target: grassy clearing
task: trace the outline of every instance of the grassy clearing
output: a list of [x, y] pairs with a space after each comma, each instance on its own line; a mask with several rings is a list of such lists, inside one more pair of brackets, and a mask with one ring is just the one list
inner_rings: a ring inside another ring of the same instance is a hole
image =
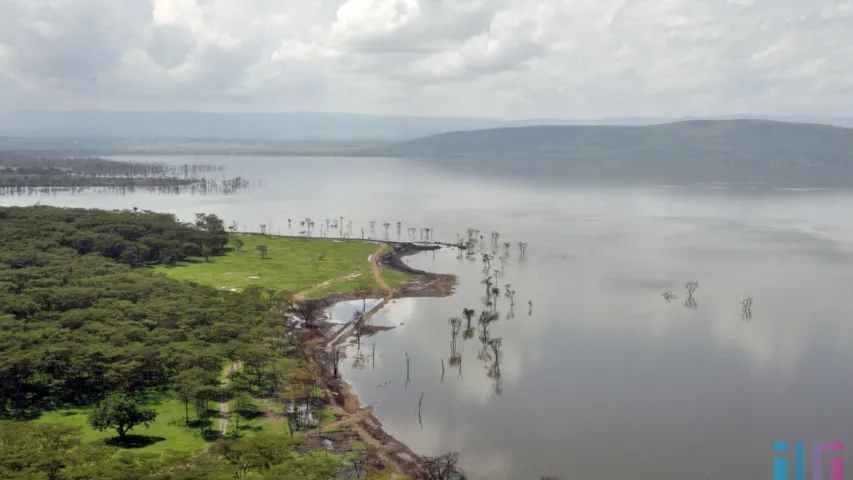
[[[159, 266], [154, 269], [174, 278], [227, 289], [241, 289], [253, 284], [294, 293], [303, 291], [322, 283], [354, 274], [361, 274], [356, 278], [334, 282], [327, 287], [318, 290], [322, 292], [347, 292], [378, 289], [368, 258], [377, 248], [375, 244], [364, 242], [338, 242], [322, 239], [272, 238], [251, 235], [238, 235], [245, 245], [240, 251], [233, 250], [223, 256], [213, 257], [207, 262], [200, 258], [194, 258], [173, 267]], [[394, 287], [409, 276], [399, 272], [383, 270], [383, 278]], [[268, 250], [268, 258], [262, 259], [256, 248], [264, 244]]]
[[[198, 428], [186, 427], [185, 422], [185, 412], [183, 403], [175, 399], [166, 399], [146, 406], [156, 409], [157, 417], [150, 427], [138, 426], [131, 430], [128, 434], [141, 439], [144, 445], [134, 451], [153, 453], [162, 453], [170, 450], [188, 452], [197, 452], [205, 449], [211, 444], [204, 439]], [[43, 413], [35, 422], [54, 423], [78, 426], [82, 427], [82, 438], [85, 442], [109, 440], [117, 436], [116, 432], [112, 430], [102, 432], [94, 430], [88, 425], [87, 420], [91, 407], [76, 409], [66, 409]], [[190, 407], [190, 421], [195, 419], [194, 409]], [[210, 409], [218, 408], [217, 404], [211, 403]]]

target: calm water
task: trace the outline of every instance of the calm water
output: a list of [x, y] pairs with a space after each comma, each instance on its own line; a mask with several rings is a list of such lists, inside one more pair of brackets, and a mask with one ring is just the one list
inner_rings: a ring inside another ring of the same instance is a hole
[[[531, 178], [445, 170], [401, 160], [374, 159], [186, 158], [168, 159], [178, 163], [212, 162], [229, 166], [226, 174], [265, 179], [267, 186], [233, 196], [84, 195], [0, 198], [2, 204], [42, 204], [169, 211], [189, 220], [194, 212], [213, 212], [252, 231], [264, 222], [287, 234], [287, 219], [346, 217], [357, 232], [372, 220], [435, 229], [435, 239], [453, 240], [468, 227], [480, 228], [488, 245], [491, 230], [500, 231], [500, 242], [529, 242], [525, 260], [514, 246], [499, 278], [502, 294], [496, 306], [501, 318], [488, 328], [488, 338], [501, 338], [499, 378], [492, 358], [481, 357], [480, 328], [469, 340], [457, 339], [462, 368], [451, 367], [451, 316], [462, 317], [462, 308], [486, 309], [481, 261], [458, 260], [454, 250], [420, 254], [407, 259], [414, 267], [459, 275], [456, 295], [445, 299], [398, 299], [374, 320], [397, 328], [362, 340], [362, 354], [376, 354], [354, 366], [356, 351], [350, 351], [344, 371], [365, 404], [370, 404], [388, 431], [420, 454], [461, 451], [463, 465], [474, 479], [520, 479], [551, 475], [570, 479], [771, 478], [773, 441], [853, 441], [853, 325], [849, 313], [853, 304], [853, 199], [851, 192], [776, 190], [755, 186], [749, 188], [607, 185], [582, 185], [559, 178]], [[685, 281], [699, 281], [694, 308], [686, 308]], [[741, 318], [741, 299], [753, 296], [752, 320]], [[513, 319], [503, 289], [505, 283], [517, 292]], [[335, 309], [336, 317], [350, 316], [354, 307], [344, 304]], [[678, 297], [667, 303], [661, 294], [669, 289]], [[411, 358], [409, 381], [406, 385], [406, 353]], [[419, 420], [418, 400], [424, 394]]]

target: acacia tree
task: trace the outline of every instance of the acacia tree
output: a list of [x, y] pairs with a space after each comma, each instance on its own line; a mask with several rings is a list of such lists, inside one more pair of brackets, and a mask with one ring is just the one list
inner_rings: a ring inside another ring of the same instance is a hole
[[261, 259], [263, 259], [267, 258], [268, 252], [268, 247], [265, 245], [259, 245], [255, 248], [259, 253], [261, 257]]
[[181, 372], [172, 378], [172, 382], [179, 397], [185, 406], [185, 421], [189, 424], [189, 405], [195, 398], [199, 396], [199, 392], [213, 387], [216, 383], [216, 379], [208, 372], [201, 368], [196, 367]]
[[237, 237], [235, 237], [233, 243], [234, 241], [235, 250], [240, 251], [241, 251], [244, 246], [244, 242], [241, 238]]
[[89, 415], [88, 422], [93, 429], [100, 431], [115, 429], [121, 441], [125, 440], [128, 431], [139, 425], [143, 425], [147, 428], [156, 419], [156, 411], [140, 407], [135, 400], [123, 393], [112, 393], [102, 401]]

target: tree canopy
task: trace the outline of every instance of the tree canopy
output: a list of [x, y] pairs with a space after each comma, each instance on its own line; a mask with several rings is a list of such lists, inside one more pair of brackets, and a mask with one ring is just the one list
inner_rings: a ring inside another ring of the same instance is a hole
[[101, 401], [94, 410], [90, 412], [88, 422], [95, 430], [102, 431], [110, 429], [115, 429], [120, 439], [124, 440], [127, 432], [137, 426], [142, 425], [148, 426], [156, 417], [155, 411], [141, 407], [138, 402], [126, 394], [117, 392], [111, 394]]
[[227, 238], [221, 220], [204, 214], [199, 225], [181, 224], [173, 215], [41, 207], [0, 208], [0, 394], [0, 417], [21, 416], [38, 409], [53, 408], [66, 404], [91, 404], [114, 391], [133, 392], [148, 388], [165, 387], [180, 372], [195, 368], [217, 375], [223, 357], [236, 357], [242, 352], [266, 348], [254, 329], [266, 329], [271, 321], [267, 306], [242, 294], [174, 280], [153, 273], [146, 265], [173, 262], [198, 253], [203, 245], [221, 253]]

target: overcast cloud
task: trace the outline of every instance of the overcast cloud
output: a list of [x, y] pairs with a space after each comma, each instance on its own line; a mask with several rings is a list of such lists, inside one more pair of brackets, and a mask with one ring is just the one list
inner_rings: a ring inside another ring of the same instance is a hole
[[843, 115], [853, 110], [853, 1], [801, 0], [0, 0], [0, 105], [1, 109], [34, 108], [186, 109], [225, 111], [316, 111], [388, 114], [574, 118], [639, 115], [705, 115], [747, 113]]

